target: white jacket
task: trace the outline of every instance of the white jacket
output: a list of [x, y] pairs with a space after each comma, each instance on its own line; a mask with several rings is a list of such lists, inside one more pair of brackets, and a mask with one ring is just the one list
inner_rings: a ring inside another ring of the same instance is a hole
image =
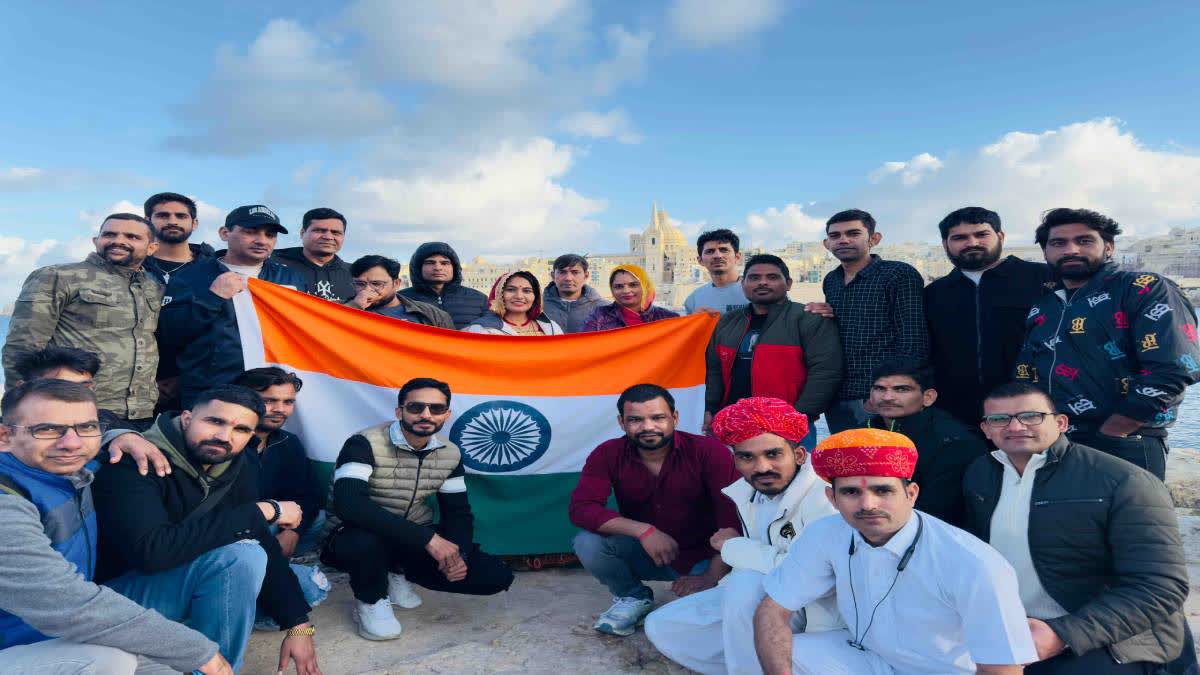
[[[495, 327], [487, 325], [480, 325], [483, 323], [477, 321], [462, 329], [467, 332], [493, 334], [516, 335], [520, 335], [511, 324], [502, 321], [492, 322], [496, 324], [500, 327]], [[544, 335], [563, 335], [564, 331], [557, 323], [543, 315], [543, 317], [538, 318], [537, 322]]]
[[[735, 569], [746, 569], [769, 575], [783, 560], [792, 545], [806, 526], [820, 519], [830, 516], [841, 517], [825, 495], [826, 484], [816, 476], [807, 461], [800, 469], [778, 503], [774, 519], [768, 529], [768, 539], [765, 543], [751, 537], [756, 531], [757, 506], [754, 499], [757, 492], [744, 478], [721, 490], [736, 504], [744, 532], [751, 536], [734, 537], [726, 541], [721, 548], [721, 559]], [[809, 632], [833, 630], [844, 626], [832, 594], [805, 607]]]

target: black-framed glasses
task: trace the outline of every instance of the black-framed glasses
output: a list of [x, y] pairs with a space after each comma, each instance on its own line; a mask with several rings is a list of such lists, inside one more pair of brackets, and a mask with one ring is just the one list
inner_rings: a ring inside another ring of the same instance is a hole
[[997, 414], [987, 415], [983, 417], [983, 422], [993, 428], [1003, 428], [1008, 426], [1014, 418], [1021, 424], [1026, 427], [1031, 427], [1039, 425], [1044, 421], [1045, 417], [1053, 413], [1037, 411], [1026, 411], [1013, 414]]
[[424, 403], [423, 402], [405, 402], [404, 407], [405, 412], [415, 415], [421, 414], [427, 407], [432, 415], [441, 415], [446, 413], [449, 409], [448, 404], [438, 403]]
[[374, 280], [367, 282], [359, 280], [353, 280], [352, 283], [353, 287], [357, 290], [362, 290], [368, 286], [376, 290], [384, 290], [393, 282]]
[[30, 425], [5, 425], [14, 429], [22, 428], [27, 429], [32, 438], [44, 440], [56, 440], [61, 438], [70, 430], [74, 430], [79, 437], [99, 437], [104, 433], [103, 425], [97, 421], [88, 421], [72, 425], [45, 423]]

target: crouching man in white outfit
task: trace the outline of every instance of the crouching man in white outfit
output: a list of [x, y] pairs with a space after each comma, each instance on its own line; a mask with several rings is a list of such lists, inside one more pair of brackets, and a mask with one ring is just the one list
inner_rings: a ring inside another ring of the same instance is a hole
[[[710, 543], [733, 569], [717, 587], [675, 600], [648, 615], [645, 625], [647, 637], [667, 658], [702, 674], [762, 673], [754, 648], [753, 613], [764, 596], [763, 578], [783, 560], [790, 546], [809, 523], [837, 512], [824, 495], [825, 485], [806, 462], [806, 452], [799, 442], [809, 432], [806, 417], [778, 398], [747, 398], [718, 412], [710, 427], [720, 441], [733, 447], [734, 464], [744, 478], [722, 490], [736, 504], [746, 537], [727, 527], [714, 533]], [[824, 631], [844, 627], [838, 616], [834, 596], [819, 599], [792, 615], [792, 629], [796, 632]]]

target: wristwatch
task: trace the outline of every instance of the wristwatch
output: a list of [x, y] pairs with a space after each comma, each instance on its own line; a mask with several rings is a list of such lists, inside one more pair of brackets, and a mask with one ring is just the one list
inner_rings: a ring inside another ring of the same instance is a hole
[[280, 504], [275, 499], [267, 499], [266, 502], [273, 508], [273, 516], [267, 520], [268, 525], [273, 525], [279, 520], [282, 515], [282, 510]]
[[310, 624], [306, 627], [299, 626], [288, 629], [286, 633], [288, 637], [307, 636], [313, 636], [315, 633], [315, 626]]

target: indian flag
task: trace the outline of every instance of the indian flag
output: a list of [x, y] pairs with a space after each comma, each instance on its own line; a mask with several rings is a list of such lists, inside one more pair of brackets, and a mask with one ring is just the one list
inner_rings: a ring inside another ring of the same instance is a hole
[[462, 449], [478, 542], [492, 554], [568, 553], [575, 529], [567, 520], [567, 503], [589, 452], [603, 441], [620, 435], [615, 402], [622, 391], [635, 383], [655, 383], [672, 391], [680, 416], [679, 430], [699, 433], [704, 409], [705, 349], [716, 319], [704, 314], [613, 331], [548, 337], [525, 337], [473, 334], [418, 325], [346, 307], [252, 278], [247, 291], [234, 297], [246, 368], [277, 365], [297, 373], [305, 383], [287, 428], [299, 436], [326, 481], [344, 441], [362, 428], [395, 419], [397, 389], [414, 377], [431, 377], [447, 382], [452, 390], [451, 416], [439, 434]]

